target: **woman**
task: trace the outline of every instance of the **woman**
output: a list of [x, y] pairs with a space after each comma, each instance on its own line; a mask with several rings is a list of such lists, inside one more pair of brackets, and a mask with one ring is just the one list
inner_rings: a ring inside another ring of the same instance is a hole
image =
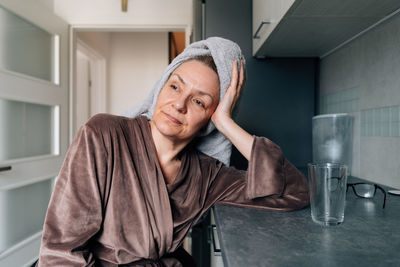
[[[39, 262], [39, 266], [180, 266], [191, 265], [181, 258], [181, 244], [188, 231], [209, 208], [216, 203], [273, 210], [289, 210], [302, 208], [308, 204], [307, 182], [297, 169], [284, 158], [279, 147], [266, 138], [252, 136], [237, 125], [231, 118], [232, 111], [239, 97], [245, 79], [244, 64], [240, 50], [233, 42], [220, 38], [210, 38], [191, 45], [171, 64], [146, 101], [132, 110], [133, 118], [102, 114], [94, 116], [80, 129], [68, 152], [51, 199], [45, 220]], [[228, 167], [210, 155], [225, 161], [230, 154], [228, 138], [249, 161], [249, 168], [247, 172]]]

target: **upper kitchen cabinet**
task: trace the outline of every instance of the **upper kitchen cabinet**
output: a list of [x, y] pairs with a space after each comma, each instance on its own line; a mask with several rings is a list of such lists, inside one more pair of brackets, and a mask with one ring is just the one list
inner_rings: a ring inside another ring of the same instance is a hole
[[[333, 0], [253, 0], [253, 55], [257, 57], [321, 57], [329, 53], [342, 44], [356, 36], [375, 24], [399, 11], [400, 5], [400, 0], [353, 0], [349, 1]], [[267, 22], [260, 28], [262, 21]], [[254, 36], [258, 29], [258, 38]]]
[[253, 0], [253, 56], [264, 56], [258, 52], [262, 50], [262, 49], [266, 41], [282, 19], [285, 14], [293, 4], [296, 0]]

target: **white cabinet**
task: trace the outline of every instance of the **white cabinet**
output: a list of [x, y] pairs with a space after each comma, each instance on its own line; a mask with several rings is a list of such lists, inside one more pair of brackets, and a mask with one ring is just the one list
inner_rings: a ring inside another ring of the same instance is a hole
[[[253, 56], [264, 56], [259, 54], [258, 53], [260, 48], [264, 43], [275, 28], [279, 22], [293, 4], [295, 0], [253, 0]], [[258, 36], [255, 38], [256, 31]]]
[[0, 173], [0, 266], [30, 266], [38, 258], [43, 223], [52, 190], [53, 181], [58, 173], [68, 147], [69, 95], [68, 36], [69, 28], [67, 23], [58, 17], [40, 1], [34, 0], [15, 1], [11, 0], [0, 0], [0, 129], [0, 167], [5, 167]]
[[[323, 57], [331, 53], [381, 23], [398, 14], [400, 7], [400, 0], [394, 0], [376, 1], [354, 0], [349, 1], [337, 0], [253, 0], [253, 56], [260, 57]], [[260, 27], [262, 21], [269, 21], [269, 24], [265, 24]], [[254, 38], [255, 32], [259, 38]]]

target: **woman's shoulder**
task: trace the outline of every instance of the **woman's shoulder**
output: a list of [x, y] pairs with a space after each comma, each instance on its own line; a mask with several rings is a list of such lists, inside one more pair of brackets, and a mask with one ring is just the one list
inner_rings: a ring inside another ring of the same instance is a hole
[[100, 113], [91, 117], [82, 127], [88, 129], [93, 130], [96, 132], [103, 134], [109, 134], [113, 132], [130, 132], [130, 129], [136, 125], [143, 123], [142, 121], [148, 118], [141, 116], [133, 118], [104, 113]]
[[139, 120], [143, 118], [141, 116], [133, 118], [104, 113], [100, 113], [91, 117], [85, 124], [85, 125], [95, 129], [105, 129], [114, 128], [115, 126], [128, 124]]
[[106, 127], [107, 128], [111, 125], [117, 124], [121, 123], [124, 119], [124, 117], [110, 114], [103, 113], [99, 113], [91, 117], [85, 124], [85, 126], [88, 126], [92, 128], [99, 129]]

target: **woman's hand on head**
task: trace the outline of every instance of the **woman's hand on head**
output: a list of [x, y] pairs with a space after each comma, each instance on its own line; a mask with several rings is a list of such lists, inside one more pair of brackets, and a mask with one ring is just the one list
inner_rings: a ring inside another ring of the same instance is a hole
[[233, 121], [232, 116], [232, 112], [239, 98], [243, 88], [245, 80], [244, 66], [242, 60], [240, 63], [240, 71], [238, 71], [237, 62], [234, 60], [233, 65], [232, 78], [231, 83], [227, 90], [227, 91], [217, 107], [211, 118], [214, 124], [219, 131], [239, 150], [244, 157], [249, 161], [251, 154], [252, 145], [254, 141], [254, 137], [244, 130], [238, 124]]
[[224, 123], [229, 122], [232, 118], [232, 113], [242, 91], [245, 82], [245, 78], [244, 65], [242, 59], [240, 62], [240, 71], [238, 70], [237, 61], [233, 61], [232, 76], [231, 82], [225, 94], [221, 100], [211, 118], [215, 126], [221, 131], [224, 127]]

